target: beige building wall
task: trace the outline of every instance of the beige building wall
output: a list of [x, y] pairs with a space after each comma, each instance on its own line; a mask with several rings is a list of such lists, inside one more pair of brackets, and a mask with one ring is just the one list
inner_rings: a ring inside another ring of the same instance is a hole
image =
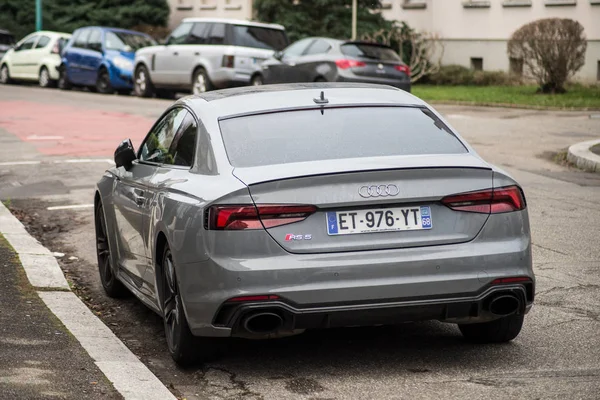
[[247, 20], [251, 19], [252, 15], [252, 0], [168, 0], [171, 11], [169, 21], [169, 26], [172, 30], [180, 23], [183, 18], [196, 17], [229, 18]]
[[584, 27], [588, 42], [585, 65], [577, 75], [578, 79], [589, 81], [600, 80], [600, 0], [492, 0], [486, 1], [470, 0], [384, 0], [383, 14], [387, 19], [405, 21], [415, 29], [438, 33], [443, 39], [445, 50], [442, 62], [446, 64], [457, 64], [471, 67], [471, 58], [483, 58], [483, 70], [509, 70], [509, 59], [507, 53], [507, 42], [512, 33], [524, 24], [538, 19], [552, 17], [569, 18], [579, 21]]

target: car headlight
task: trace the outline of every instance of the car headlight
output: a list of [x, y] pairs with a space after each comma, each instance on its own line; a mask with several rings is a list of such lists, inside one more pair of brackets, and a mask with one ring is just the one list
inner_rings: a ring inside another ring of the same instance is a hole
[[115, 66], [123, 70], [125, 70], [132, 71], [134, 65], [132, 60], [119, 56], [115, 56], [112, 61]]

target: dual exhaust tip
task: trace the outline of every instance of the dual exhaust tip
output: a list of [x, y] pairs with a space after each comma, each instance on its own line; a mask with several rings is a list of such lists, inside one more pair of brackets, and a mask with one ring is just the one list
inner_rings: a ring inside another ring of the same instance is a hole
[[[279, 314], [272, 312], [256, 312], [245, 317], [242, 322], [243, 329], [247, 332], [258, 335], [266, 335], [275, 333], [281, 330], [284, 323], [283, 319]], [[496, 316], [503, 317], [511, 315], [520, 311], [521, 307], [521, 302], [518, 297], [512, 294], [501, 294], [491, 298], [486, 308], [490, 313]]]

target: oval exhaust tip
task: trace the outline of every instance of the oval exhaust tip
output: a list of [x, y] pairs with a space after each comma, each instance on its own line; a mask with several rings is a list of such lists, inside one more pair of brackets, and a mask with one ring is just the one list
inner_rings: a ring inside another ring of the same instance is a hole
[[273, 333], [280, 329], [283, 324], [283, 320], [278, 314], [272, 313], [258, 313], [250, 316], [245, 319], [244, 323], [244, 327], [248, 332], [258, 334], [264, 334]]
[[489, 311], [493, 314], [501, 316], [507, 316], [513, 314], [518, 311], [520, 305], [520, 301], [516, 297], [512, 295], [503, 295], [495, 298], [490, 302]]

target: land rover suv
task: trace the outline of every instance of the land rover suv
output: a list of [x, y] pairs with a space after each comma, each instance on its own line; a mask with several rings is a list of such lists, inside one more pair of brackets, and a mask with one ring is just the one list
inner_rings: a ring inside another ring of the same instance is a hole
[[150, 97], [155, 94], [168, 97], [178, 91], [197, 94], [214, 89], [253, 84], [260, 71], [260, 64], [275, 53], [286, 47], [289, 43], [284, 27], [279, 25], [227, 19], [187, 18], [170, 35], [164, 45], [147, 47], [138, 51], [135, 57], [134, 89], [137, 96]]

